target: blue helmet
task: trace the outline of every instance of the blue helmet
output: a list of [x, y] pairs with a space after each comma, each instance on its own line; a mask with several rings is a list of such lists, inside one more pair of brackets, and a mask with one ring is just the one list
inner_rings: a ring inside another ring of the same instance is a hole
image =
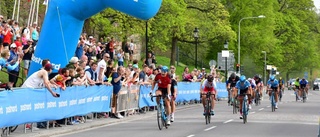
[[167, 66], [162, 66], [161, 71], [162, 72], [168, 72], [168, 70], [169, 70]]
[[246, 80], [246, 76], [242, 75], [241, 77], [240, 75], [240, 82], [244, 82]]
[[275, 76], [273, 75], [271, 75], [269, 79], [270, 81], [274, 81], [275, 80]]

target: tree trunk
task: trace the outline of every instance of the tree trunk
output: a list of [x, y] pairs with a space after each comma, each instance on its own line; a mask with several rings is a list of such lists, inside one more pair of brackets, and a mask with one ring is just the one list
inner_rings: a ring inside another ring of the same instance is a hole
[[171, 52], [170, 66], [171, 65], [175, 65], [176, 60], [176, 56], [177, 52], [176, 54], [176, 48], [178, 40], [176, 37], [172, 37]]

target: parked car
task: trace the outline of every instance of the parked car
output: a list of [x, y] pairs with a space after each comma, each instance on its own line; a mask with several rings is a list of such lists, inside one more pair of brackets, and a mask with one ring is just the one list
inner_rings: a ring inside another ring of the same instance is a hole
[[288, 88], [288, 90], [290, 90], [294, 88], [294, 83], [296, 79], [290, 79], [287, 84]]
[[320, 78], [316, 78], [313, 83], [313, 90], [318, 89], [319, 89], [320, 83]]

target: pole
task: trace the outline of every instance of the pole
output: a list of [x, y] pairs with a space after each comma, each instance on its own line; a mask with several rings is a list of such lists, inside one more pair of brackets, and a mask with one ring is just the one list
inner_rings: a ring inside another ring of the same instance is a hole
[[36, 9], [37, 0], [35, 0], [33, 4], [32, 13], [31, 17], [31, 21], [30, 24], [33, 25], [34, 21], [35, 7]]
[[227, 64], [227, 57], [225, 57], [225, 80], [227, 80], [228, 73]]
[[177, 46], [177, 67], [179, 64], [179, 46]]
[[14, 3], [13, 12], [12, 16], [12, 20], [14, 20], [16, 7], [17, 1], [18, 0], [15, 0]]
[[146, 35], [145, 33], [146, 41], [146, 50], [145, 48], [146, 52], [146, 60], [148, 56], [148, 22], [147, 20], [145, 25], [146, 29]]
[[20, 0], [18, 0], [18, 5], [17, 9], [18, 7], [17, 16], [17, 20], [15, 21], [19, 22], [19, 18], [20, 8]]
[[[240, 66], [240, 29], [241, 31], [240, 26], [241, 22], [243, 19], [243, 18], [239, 21], [238, 30], [238, 63]], [[238, 75], [239, 74], [240, 76], [240, 74], [241, 70], [240, 72], [241, 67], [239, 67]]]
[[264, 52], [265, 54], [264, 61], [265, 59], [264, 64], [264, 85], [268, 84], [267, 83], [266, 78], [266, 68], [267, 70], [266, 63], [266, 52]]
[[39, 10], [39, 6], [40, 0], [37, 1], [37, 5], [36, 9], [37, 7], [36, 16], [36, 21], [35, 21], [38, 25], [38, 20]]
[[29, 13], [27, 27], [31, 26], [30, 25], [31, 15], [32, 11], [33, 3], [34, 0], [31, 0], [30, 10]]
[[195, 60], [195, 68], [197, 68], [197, 52], [198, 42], [198, 38], [196, 38], [196, 47]]

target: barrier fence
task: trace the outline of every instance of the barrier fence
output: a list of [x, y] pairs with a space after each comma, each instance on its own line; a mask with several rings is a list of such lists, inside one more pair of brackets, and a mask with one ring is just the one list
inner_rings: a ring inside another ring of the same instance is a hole
[[[55, 98], [45, 89], [26, 89], [26, 88], [0, 92], [0, 128], [23, 124], [30, 123], [54, 120], [76, 116], [81, 116], [96, 112], [111, 112], [111, 103], [113, 86], [99, 85], [101, 86], [81, 86], [69, 87], [63, 91], [59, 89], [53, 90], [60, 94], [60, 98]], [[122, 87], [122, 88], [118, 95], [117, 106], [117, 112], [126, 112], [130, 110], [136, 110], [145, 107], [156, 106], [156, 102], [152, 102], [149, 95], [151, 89], [151, 85], [133, 85], [129, 87]], [[196, 100], [200, 100], [200, 82], [178, 82], [178, 94], [175, 102], [182, 102]], [[218, 98], [227, 98], [227, 91], [224, 83], [217, 83]], [[153, 92], [154, 93], [157, 88], [155, 88]]]

